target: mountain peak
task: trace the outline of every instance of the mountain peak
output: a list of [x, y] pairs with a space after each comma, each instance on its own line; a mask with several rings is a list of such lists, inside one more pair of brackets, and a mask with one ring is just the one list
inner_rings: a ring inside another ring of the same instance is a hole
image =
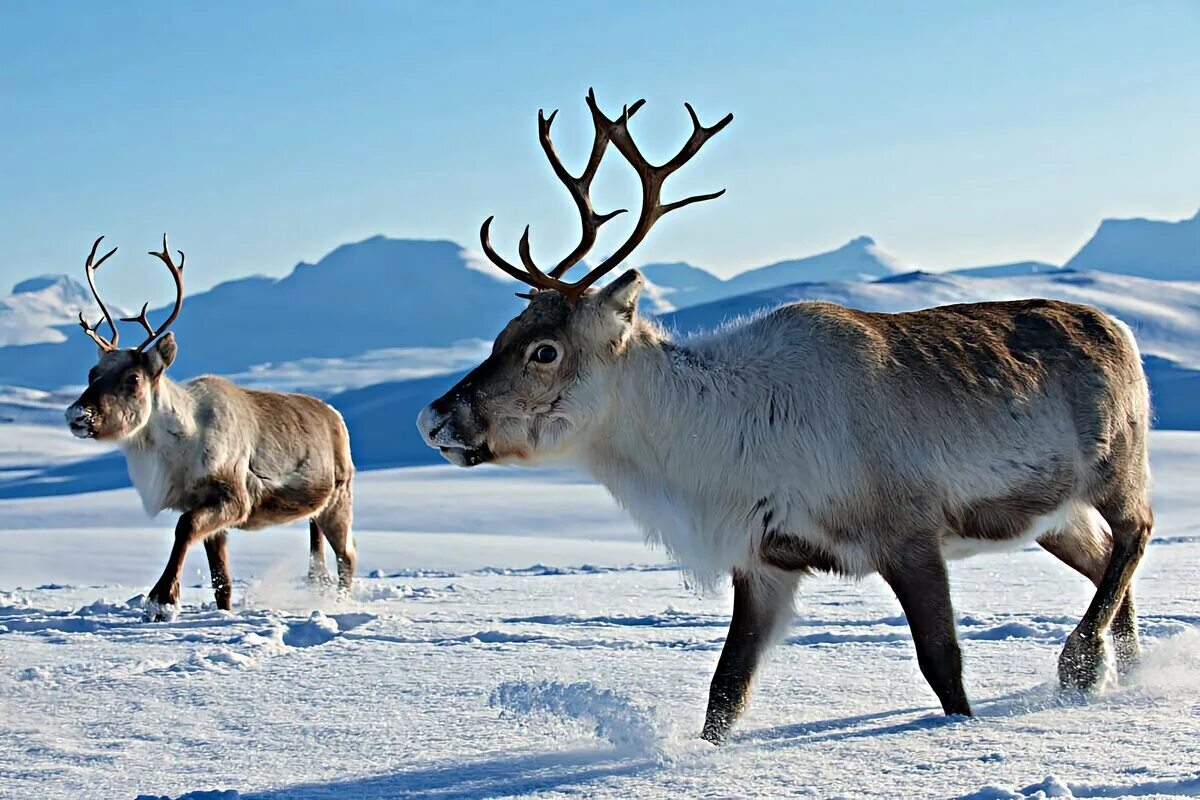
[[73, 293], [83, 289], [82, 285], [67, 275], [63, 274], [46, 274], [21, 281], [13, 287], [12, 294], [16, 295], [36, 293], [52, 287], [58, 287]]
[[1200, 211], [1194, 217], [1172, 221], [1165, 221], [1140, 218], [1128, 219], [1104, 219], [1090, 240], [1064, 266], [1076, 270], [1096, 270], [1166, 280], [1200, 280]]

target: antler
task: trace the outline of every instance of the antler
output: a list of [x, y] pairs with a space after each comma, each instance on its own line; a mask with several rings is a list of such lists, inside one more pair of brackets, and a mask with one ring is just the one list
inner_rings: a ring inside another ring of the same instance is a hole
[[[524, 269], [519, 269], [497, 254], [489, 240], [491, 216], [483, 224], [480, 234], [483, 249], [490, 261], [511, 276], [537, 289], [555, 289], [575, 301], [597, 280], [620, 264], [646, 236], [653, 225], [665, 214], [688, 205], [722, 196], [724, 190], [690, 197], [665, 204], [661, 203], [661, 190], [666, 179], [692, 158], [709, 139], [725, 127], [734, 117], [730, 113], [712, 127], [703, 127], [690, 104], [684, 103], [693, 123], [693, 131], [679, 152], [664, 164], [655, 166], [645, 159], [628, 130], [628, 120], [644, 103], [644, 99], [625, 107], [617, 120], [611, 120], [598, 109], [593, 90], [589, 90], [586, 100], [593, 117], [595, 136], [591, 154], [582, 174], [577, 179], [565, 169], [555, 151], [550, 136], [550, 127], [557, 111], [545, 117], [539, 109], [539, 139], [555, 173], [568, 189], [581, 216], [582, 236], [576, 248], [547, 273], [538, 268], [531, 257], [528, 225], [520, 239], [519, 252]], [[626, 209], [598, 215], [591, 206], [590, 186], [610, 140], [633, 167], [642, 185], [642, 204], [638, 219], [630, 236], [611, 256], [574, 284], [560, 279], [562, 275], [581, 260], [594, 244], [599, 227]]]
[[[109, 352], [117, 349], [119, 333], [115, 324], [109, 312], [100, 297], [94, 281], [94, 274], [100, 265], [117, 251], [116, 247], [106, 253], [99, 261], [95, 261], [96, 252], [104, 237], [102, 236], [95, 241], [85, 264], [85, 272], [88, 284], [96, 301], [100, 307], [103, 317], [93, 326], [88, 324], [82, 311], [79, 312], [79, 323], [85, 332], [102, 350]], [[111, 340], [105, 339], [97, 333], [102, 322], [106, 322], [112, 332]]]
[[177, 266], [173, 261], [169, 251], [166, 233], [163, 234], [163, 252], [149, 251], [149, 254], [159, 258], [166, 265], [174, 280], [176, 287], [176, 298], [174, 306], [167, 320], [157, 328], [152, 327], [147, 317], [148, 302], [144, 304], [139, 314], [134, 317], [121, 318], [121, 321], [140, 323], [149, 336], [138, 346], [137, 351], [143, 351], [175, 321], [181, 310], [184, 296], [183, 285], [183, 269], [186, 257], [182, 251], [177, 251], [181, 259]]

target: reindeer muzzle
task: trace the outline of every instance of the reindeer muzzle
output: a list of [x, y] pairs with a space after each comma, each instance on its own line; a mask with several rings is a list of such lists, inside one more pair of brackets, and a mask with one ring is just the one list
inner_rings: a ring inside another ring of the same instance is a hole
[[65, 411], [65, 417], [69, 428], [73, 435], [79, 438], [95, 438], [95, 412], [93, 408], [74, 403]]
[[439, 451], [449, 463], [462, 467], [470, 467], [491, 461], [494, 457], [481, 430], [474, 420], [467, 404], [453, 403], [448, 411], [438, 408], [443, 402], [439, 400], [423, 409], [417, 420], [417, 426], [426, 444]]

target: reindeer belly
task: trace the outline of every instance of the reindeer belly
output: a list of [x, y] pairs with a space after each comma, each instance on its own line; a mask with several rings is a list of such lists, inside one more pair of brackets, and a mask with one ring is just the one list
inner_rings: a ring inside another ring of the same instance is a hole
[[956, 525], [943, 536], [942, 548], [945, 558], [959, 559], [981, 554], [1014, 551], [1031, 545], [1044, 535], [1065, 528], [1072, 516], [1080, 512], [1082, 507], [1074, 501], [1067, 501], [1041, 514], [1017, 511], [1003, 506], [984, 506], [966, 520], [958, 520]]
[[286, 523], [314, 516], [329, 502], [333, 488], [332, 478], [325, 480], [293, 480], [281, 483], [255, 475], [250, 488], [254, 503], [250, 513], [244, 522], [236, 527], [241, 529], [252, 530]]

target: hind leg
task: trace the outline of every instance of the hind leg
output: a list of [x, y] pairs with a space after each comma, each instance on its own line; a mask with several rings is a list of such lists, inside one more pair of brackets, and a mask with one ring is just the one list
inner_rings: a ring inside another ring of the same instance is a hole
[[[1067, 640], [1059, 661], [1059, 675], [1062, 686], [1086, 691], [1096, 688], [1101, 679], [1104, 666], [1104, 635], [1111, 626], [1116, 626], [1114, 633], [1119, 651], [1124, 651], [1123, 658], [1130, 664], [1137, 656], [1137, 639], [1130, 587], [1133, 575], [1144, 551], [1152, 530], [1153, 516], [1143, 491], [1116, 492], [1097, 507], [1112, 531], [1111, 553], [1097, 586], [1096, 594], [1080, 622]], [[1121, 611], [1127, 602], [1128, 610]]]
[[[1102, 518], [1097, 517], [1089, 510], [1078, 514], [1061, 530], [1043, 535], [1037, 541], [1045, 550], [1088, 579], [1098, 587], [1102, 580], [1112, 552], [1112, 536]], [[1134, 611], [1132, 587], [1127, 588], [1111, 624], [1119, 671], [1125, 672], [1135, 664], [1139, 650], [1136, 617]]]
[[310, 559], [307, 580], [310, 588], [323, 589], [332, 585], [333, 580], [327, 568], [326, 563], [324, 545], [325, 538], [315, 518], [309, 520], [310, 528]]
[[1114, 617], [1111, 628], [1118, 669], [1123, 673], [1130, 671], [1138, 662], [1140, 655], [1140, 641], [1136, 617], [1132, 584], [1126, 590], [1123, 600]]
[[356, 549], [351, 530], [352, 522], [352, 502], [349, 484], [335, 490], [335, 497], [318, 516], [315, 523], [328, 541], [336, 556], [338, 576], [339, 594], [348, 595], [351, 589], [356, 561]]

